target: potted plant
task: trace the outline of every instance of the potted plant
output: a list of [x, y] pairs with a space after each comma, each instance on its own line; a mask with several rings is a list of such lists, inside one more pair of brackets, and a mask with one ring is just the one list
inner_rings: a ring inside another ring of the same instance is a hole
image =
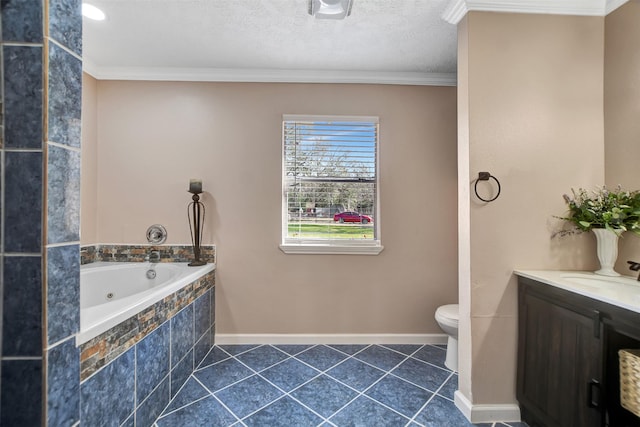
[[569, 230], [563, 230], [557, 234], [570, 234], [576, 232], [592, 231], [596, 236], [598, 246], [597, 253], [602, 268], [595, 273], [610, 276], [619, 276], [613, 269], [617, 255], [617, 244], [618, 238], [624, 231], [630, 231], [640, 236], [640, 191], [625, 191], [619, 186], [614, 190], [610, 190], [603, 186], [594, 191], [589, 192], [584, 189], [572, 190], [573, 197], [566, 195], [562, 196], [570, 209], [567, 215], [559, 218], [570, 222], [575, 226]]

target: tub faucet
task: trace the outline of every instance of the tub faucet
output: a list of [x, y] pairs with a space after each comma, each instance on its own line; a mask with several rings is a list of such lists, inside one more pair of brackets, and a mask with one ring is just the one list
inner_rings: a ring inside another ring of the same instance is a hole
[[160, 252], [156, 250], [153, 250], [149, 252], [149, 254], [145, 257], [145, 261], [147, 261], [151, 263], [156, 263], [160, 262]]
[[[636, 272], [640, 272], [640, 266], [640, 262], [628, 261], [627, 260], [628, 265], [629, 263], [630, 265], [629, 269]], [[640, 281], [640, 273], [639, 273], [638, 277], [638, 281]]]

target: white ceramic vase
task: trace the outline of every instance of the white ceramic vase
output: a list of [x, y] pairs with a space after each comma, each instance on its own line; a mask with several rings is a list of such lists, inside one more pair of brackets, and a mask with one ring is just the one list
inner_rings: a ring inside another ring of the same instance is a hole
[[600, 269], [594, 272], [596, 274], [606, 276], [620, 276], [620, 274], [614, 271], [613, 268], [617, 259], [618, 253], [618, 242], [619, 236], [615, 232], [602, 228], [597, 229], [595, 228], [592, 230], [596, 237], [597, 243], [597, 256], [600, 263]]

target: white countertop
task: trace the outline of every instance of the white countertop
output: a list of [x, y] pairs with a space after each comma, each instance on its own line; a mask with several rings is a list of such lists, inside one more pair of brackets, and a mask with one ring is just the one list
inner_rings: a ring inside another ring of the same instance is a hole
[[636, 312], [640, 314], [640, 282], [634, 277], [628, 276], [610, 277], [597, 275], [591, 272], [579, 271], [528, 270], [515, 270], [514, 273], [519, 276], [529, 278], [562, 289], [613, 305]]

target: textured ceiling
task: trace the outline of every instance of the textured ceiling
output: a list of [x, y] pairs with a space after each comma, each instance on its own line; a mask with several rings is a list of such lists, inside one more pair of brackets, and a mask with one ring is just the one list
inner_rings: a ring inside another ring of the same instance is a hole
[[308, 0], [86, 0], [102, 9], [107, 14], [107, 20], [99, 22], [84, 20], [84, 57], [88, 69], [99, 76], [103, 74], [134, 73], [141, 77], [162, 71], [178, 70], [182, 73], [203, 74], [224, 70], [232, 72], [276, 73], [283, 76], [288, 72], [327, 73], [374, 73], [426, 75], [443, 73], [454, 76], [456, 69], [456, 26], [445, 22], [441, 17], [450, 0], [355, 0], [351, 15], [344, 20], [317, 20], [307, 14]]

